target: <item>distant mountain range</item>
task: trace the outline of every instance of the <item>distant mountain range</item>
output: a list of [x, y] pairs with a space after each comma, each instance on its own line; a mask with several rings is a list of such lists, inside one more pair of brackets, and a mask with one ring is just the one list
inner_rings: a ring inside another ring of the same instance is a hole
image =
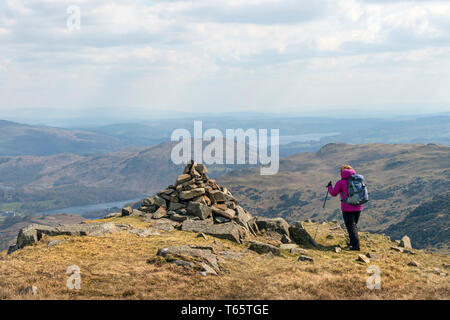
[[259, 129], [280, 129], [281, 142], [280, 155], [284, 157], [303, 152], [313, 152], [319, 150], [325, 144], [335, 142], [359, 144], [379, 142], [388, 143], [438, 143], [450, 145], [450, 116], [446, 114], [435, 116], [414, 116], [391, 118], [359, 118], [348, 116], [344, 118], [310, 117], [280, 117], [263, 115], [255, 116], [250, 116], [243, 114], [227, 114], [218, 116], [211, 115], [207, 116], [143, 120], [137, 123], [121, 123], [103, 126], [93, 126], [76, 129], [58, 128], [46, 126], [33, 126], [0, 120], [0, 155], [33, 155], [44, 156], [65, 153], [71, 153], [82, 155], [106, 153], [129, 147], [140, 147], [169, 142], [173, 131], [179, 128], [187, 129], [192, 133], [194, 120], [201, 120], [203, 124], [203, 131], [211, 128], [220, 129], [223, 133], [227, 129], [241, 128], [245, 130], [250, 128]]

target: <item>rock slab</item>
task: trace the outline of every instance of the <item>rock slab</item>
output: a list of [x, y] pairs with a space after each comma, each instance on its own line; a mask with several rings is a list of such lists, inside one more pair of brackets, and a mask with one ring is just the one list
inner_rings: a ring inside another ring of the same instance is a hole
[[275, 246], [257, 241], [251, 241], [249, 248], [251, 250], [256, 252], [260, 254], [272, 253], [272, 254], [277, 256], [281, 256], [281, 253], [280, 248], [275, 247]]
[[301, 222], [294, 222], [289, 228], [290, 238], [296, 243], [303, 246], [312, 246], [316, 247], [318, 245], [303, 226]]
[[189, 231], [193, 232], [202, 233], [214, 236], [218, 238], [227, 239], [239, 243], [243, 242], [247, 235], [245, 229], [234, 222], [231, 222], [219, 224], [215, 224], [210, 220], [197, 221], [193, 220], [185, 220], [182, 224], [181, 231]]

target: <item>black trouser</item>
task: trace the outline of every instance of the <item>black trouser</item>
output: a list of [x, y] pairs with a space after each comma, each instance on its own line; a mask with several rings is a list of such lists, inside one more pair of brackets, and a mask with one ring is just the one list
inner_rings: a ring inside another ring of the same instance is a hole
[[360, 215], [361, 211], [347, 212], [343, 211], [343, 216], [344, 222], [348, 232], [350, 240], [350, 245], [355, 248], [359, 249], [360, 247], [360, 242], [359, 238], [357, 225]]

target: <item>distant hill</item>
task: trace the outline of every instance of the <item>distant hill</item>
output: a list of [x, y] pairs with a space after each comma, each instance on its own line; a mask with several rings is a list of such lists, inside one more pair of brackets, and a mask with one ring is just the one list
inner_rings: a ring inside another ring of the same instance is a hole
[[227, 115], [209, 116], [201, 116], [166, 119], [150, 119], [137, 123], [126, 123], [88, 128], [92, 131], [116, 137], [123, 140], [131, 141], [137, 145], [157, 144], [169, 140], [172, 132], [178, 128], [184, 128], [192, 132], [194, 120], [202, 120], [203, 130], [214, 128], [225, 132], [226, 129], [237, 128], [250, 129], [280, 129], [280, 144], [291, 144], [283, 147], [279, 154], [285, 156], [292, 155], [296, 153], [316, 151], [323, 145], [334, 142], [357, 144], [362, 144], [378, 142], [389, 143], [438, 143], [450, 145], [450, 118], [449, 114], [433, 115], [402, 116], [387, 118], [356, 118], [349, 114], [343, 114], [341, 118], [319, 117], [286, 117], [265, 115], [255, 116], [236, 113]]
[[159, 144], [170, 141], [171, 135], [175, 129], [183, 128], [193, 132], [194, 120], [202, 120], [203, 131], [213, 128], [223, 132], [227, 129], [240, 128], [245, 129], [280, 129], [280, 156], [284, 157], [303, 152], [314, 152], [320, 149], [325, 144], [336, 142], [356, 144], [363, 144], [376, 142], [391, 143], [438, 143], [450, 145], [450, 116], [443, 114], [438, 116], [434, 115], [387, 118], [353, 118], [349, 115], [344, 118], [312, 117], [282, 117], [265, 115], [236, 114], [217, 115], [159, 119], [143, 119], [139, 122], [131, 123], [119, 123], [102, 126], [83, 127], [83, 129], [67, 129], [45, 126], [33, 126], [0, 120], [0, 155], [30, 155], [45, 156], [63, 153], [70, 153], [82, 155], [106, 153], [129, 147], [140, 147]]
[[442, 249], [446, 249], [450, 248], [450, 192], [445, 192], [435, 196], [430, 200], [426, 200], [409, 214], [400, 222], [389, 227], [385, 232], [393, 238], [398, 239], [405, 233], [414, 239], [414, 245], [420, 248], [431, 248], [436, 247]]
[[171, 145], [168, 143], [152, 147], [127, 149], [104, 154], [83, 156], [71, 154], [63, 154], [46, 157], [29, 156], [11, 157], [0, 157], [0, 204], [7, 208], [17, 204], [22, 212], [38, 212], [56, 208], [61, 208], [80, 205], [132, 199], [157, 191], [169, 182], [173, 182], [176, 177], [173, 170], [175, 166], [170, 160]]
[[89, 154], [107, 152], [122, 148], [127, 145], [118, 138], [99, 133], [81, 130], [66, 129], [42, 126], [33, 126], [0, 120], [0, 155], [37, 155], [39, 156], [66, 153]]
[[[68, 207], [133, 199], [153, 193], [174, 182], [178, 173], [183, 166], [174, 165], [170, 158], [172, 149], [176, 142], [171, 142], [148, 147], [130, 148], [104, 154], [82, 156], [73, 154], [62, 154], [45, 157], [30, 156], [0, 157], [0, 211], [14, 210], [28, 213]], [[210, 169], [210, 177], [216, 177], [235, 168], [242, 168], [248, 165], [212, 165]]]
[[[232, 172], [219, 178], [219, 182], [228, 186], [238, 199], [252, 214], [273, 217], [283, 217], [291, 221], [309, 219], [341, 219], [340, 204], [339, 199], [329, 199], [324, 210], [322, 206], [326, 192], [326, 185], [330, 179], [335, 183], [339, 178], [339, 167], [345, 163], [352, 165], [358, 172], [364, 175], [370, 192], [370, 201], [366, 204], [361, 220], [361, 227], [365, 230], [376, 232], [383, 232], [392, 225], [399, 223], [419, 205], [437, 195], [447, 191], [450, 178], [450, 147], [437, 144], [366, 144], [362, 145], [328, 144], [315, 153], [303, 153], [280, 160], [280, 172], [273, 176], [260, 176], [258, 169], [245, 169]], [[440, 242], [448, 240], [440, 238]], [[407, 234], [409, 230], [405, 229], [404, 233]]]

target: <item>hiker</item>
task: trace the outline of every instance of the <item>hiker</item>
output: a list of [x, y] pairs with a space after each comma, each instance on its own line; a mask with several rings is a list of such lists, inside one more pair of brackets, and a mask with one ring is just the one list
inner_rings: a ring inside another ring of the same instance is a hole
[[327, 185], [329, 193], [335, 198], [339, 193], [341, 196], [341, 208], [343, 215], [344, 222], [349, 235], [350, 241], [348, 244], [350, 250], [359, 251], [360, 249], [360, 242], [358, 232], [357, 224], [359, 220], [360, 214], [363, 209], [363, 205], [355, 205], [343, 202], [345, 201], [342, 201], [348, 197], [348, 180], [351, 176], [356, 174], [356, 171], [349, 165], [343, 165], [340, 170], [341, 178], [336, 184], [333, 189], [331, 180]]

